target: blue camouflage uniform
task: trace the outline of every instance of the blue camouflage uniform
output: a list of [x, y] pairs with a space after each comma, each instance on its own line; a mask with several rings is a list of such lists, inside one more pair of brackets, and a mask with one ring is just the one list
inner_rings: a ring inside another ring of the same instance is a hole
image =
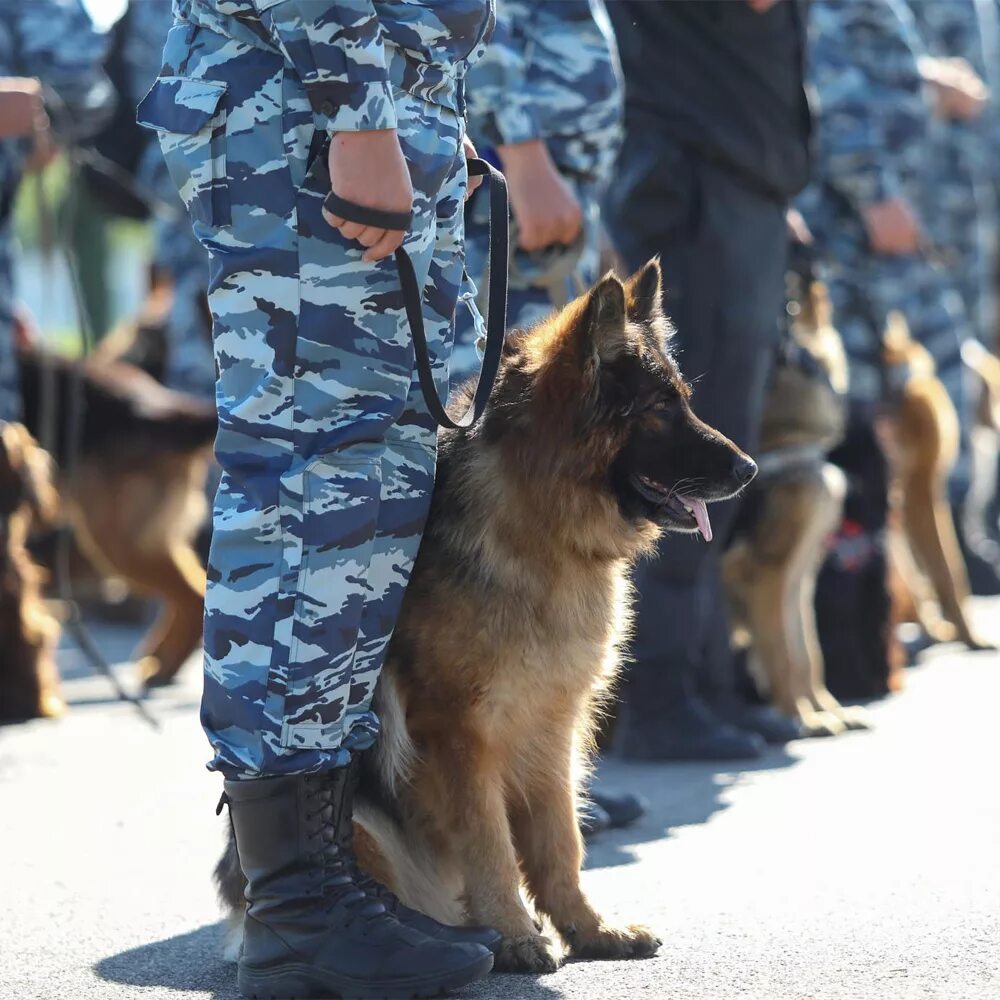
[[[917, 211], [925, 204], [925, 159], [930, 112], [917, 64], [923, 50], [909, 9], [902, 0], [816, 0], [811, 9], [808, 69], [816, 106], [816, 166], [814, 179], [798, 203], [812, 231], [850, 365], [849, 398], [855, 418], [870, 419], [892, 393], [882, 361], [882, 335], [889, 310], [902, 310], [914, 335], [933, 355], [939, 374], [967, 428], [970, 416], [966, 380], [959, 349], [971, 332], [960, 295], [943, 270], [924, 252], [902, 255], [876, 254], [870, 248], [860, 212], [868, 205], [896, 196], [904, 196]], [[956, 499], [967, 486], [968, 464], [962, 461], [952, 480]]]
[[209, 291], [218, 377], [219, 432], [216, 453], [223, 471], [216, 502], [206, 604], [203, 724], [216, 752], [210, 767], [232, 778], [305, 772], [348, 763], [350, 752], [370, 746], [378, 732], [370, 702], [426, 519], [434, 477], [436, 432], [415, 379], [413, 350], [394, 261], [363, 262], [361, 247], [325, 223], [320, 208], [330, 188], [325, 140], [329, 132], [395, 127], [414, 183], [414, 216], [405, 244], [424, 289], [425, 324], [440, 392], [446, 389], [454, 313], [463, 275], [463, 205], [468, 179], [463, 151], [462, 78], [488, 37], [493, 21], [490, 0], [441, 0], [401, 4], [377, 0], [177, 0], [160, 76], [139, 108], [139, 121], [159, 130], [164, 157], [210, 259]]
[[921, 215], [941, 262], [961, 294], [974, 332], [983, 342], [992, 346], [995, 335], [995, 283], [998, 220], [994, 187], [996, 96], [1000, 82], [1000, 37], [996, 0], [909, 0], [924, 47], [931, 56], [964, 58], [991, 89], [991, 103], [978, 118], [970, 121], [931, 121], [924, 153], [927, 181]]
[[[469, 134], [480, 154], [499, 164], [495, 147], [542, 138], [561, 176], [569, 183], [583, 211], [583, 233], [572, 247], [556, 246], [530, 252], [516, 248], [516, 237], [511, 244], [507, 317], [509, 327], [527, 327], [573, 298], [597, 279], [599, 266], [599, 205], [622, 139], [623, 89], [616, 45], [603, 0], [497, 0], [496, 31], [482, 59], [470, 71], [467, 82]], [[484, 294], [488, 252], [488, 194], [484, 191], [473, 196], [466, 209], [467, 269], [479, 291]], [[475, 322], [476, 312], [459, 312], [452, 364], [453, 385], [479, 369], [475, 343], [481, 331]]]
[[[201, 305], [208, 283], [208, 258], [205, 250], [194, 236], [188, 215], [172, 181], [158, 143], [152, 138], [140, 162], [137, 179], [142, 189], [155, 195], [159, 200], [153, 225], [155, 263], [170, 276], [173, 283], [173, 298], [166, 324], [167, 362], [164, 381], [171, 387], [207, 397], [214, 395], [215, 381], [214, 359]], [[165, 37], [173, 22], [172, 0], [131, 0], [124, 55], [129, 71], [129, 93], [138, 101], [148, 90], [159, 73]]]
[[[0, 0], [0, 77], [23, 76], [39, 78], [72, 107], [86, 97], [90, 113], [110, 103], [113, 95], [101, 68], [105, 41], [95, 30], [79, 0]], [[13, 202], [30, 146], [25, 139], [0, 140], [0, 419], [17, 419], [21, 412], [13, 328]]]

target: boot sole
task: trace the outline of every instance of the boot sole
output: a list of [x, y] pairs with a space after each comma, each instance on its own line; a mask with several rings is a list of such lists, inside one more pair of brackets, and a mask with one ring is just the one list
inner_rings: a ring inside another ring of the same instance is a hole
[[377, 984], [323, 973], [313, 967], [298, 963], [290, 963], [266, 970], [245, 969], [241, 966], [238, 971], [238, 986], [243, 997], [252, 1000], [317, 1000], [321, 998], [358, 998], [362, 1000], [416, 1000], [420, 998], [432, 998], [463, 987], [487, 975], [493, 967], [493, 955], [488, 953], [467, 966], [448, 974], [400, 979]]

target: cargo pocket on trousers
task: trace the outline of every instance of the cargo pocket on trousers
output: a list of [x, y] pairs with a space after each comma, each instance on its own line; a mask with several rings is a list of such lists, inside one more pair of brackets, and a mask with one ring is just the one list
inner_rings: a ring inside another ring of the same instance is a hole
[[287, 643], [288, 659], [284, 682], [281, 746], [296, 749], [336, 749], [340, 743], [361, 619], [366, 599], [366, 579], [375, 533], [381, 494], [381, 463], [376, 459], [344, 460], [338, 456], [323, 456], [310, 462], [302, 471], [281, 478], [281, 521], [286, 553], [289, 560], [289, 591], [281, 603], [291, 608], [291, 621], [276, 622], [276, 646]]
[[230, 225], [231, 217], [226, 157], [226, 110], [223, 100], [227, 87], [225, 82], [174, 76], [164, 76], [157, 79], [137, 108], [137, 120], [139, 124], [156, 130], [169, 173], [193, 219], [214, 227]]

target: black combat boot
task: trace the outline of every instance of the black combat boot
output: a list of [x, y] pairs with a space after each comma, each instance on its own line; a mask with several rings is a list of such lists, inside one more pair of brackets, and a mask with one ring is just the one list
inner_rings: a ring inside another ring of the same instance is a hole
[[391, 915], [395, 917], [400, 923], [413, 928], [430, 938], [446, 942], [475, 944], [486, 948], [495, 955], [502, 941], [502, 935], [492, 928], [476, 926], [456, 926], [444, 924], [425, 914], [404, 905], [395, 894], [368, 875], [360, 873], [359, 884], [368, 894], [376, 897]]
[[436, 940], [402, 923], [373, 895], [362, 889], [352, 850], [352, 769], [342, 768], [309, 775], [225, 782], [225, 788], [246, 886], [247, 910], [237, 979], [242, 995], [257, 998], [378, 997], [409, 998], [434, 996], [443, 991], [461, 988], [491, 971], [494, 956], [483, 945]]

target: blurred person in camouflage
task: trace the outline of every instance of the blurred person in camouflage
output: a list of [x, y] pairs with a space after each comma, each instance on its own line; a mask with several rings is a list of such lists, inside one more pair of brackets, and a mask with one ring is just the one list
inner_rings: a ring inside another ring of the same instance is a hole
[[[919, 212], [928, 196], [927, 136], [932, 114], [920, 65], [925, 52], [905, 0], [816, 0], [811, 11], [809, 77], [816, 94], [816, 177], [798, 202], [811, 230], [850, 363], [849, 397], [855, 421], [867, 422], [877, 415], [889, 389], [881, 358], [881, 337], [889, 310], [901, 309], [914, 335], [934, 356], [939, 376], [968, 427], [968, 383], [960, 355], [961, 340], [972, 334], [961, 297], [945, 272], [931, 259]], [[967, 485], [967, 468], [961, 468], [953, 485], [954, 500], [961, 498]]]
[[[963, 106], [960, 84], [927, 54], [906, 0], [818, 0], [812, 5], [809, 59], [817, 125], [816, 175], [798, 203], [814, 236], [820, 275], [826, 282], [849, 363], [847, 447], [860, 448], [874, 437], [874, 422], [894, 393], [893, 375], [884, 367], [882, 338], [890, 310], [902, 311], [914, 336], [933, 356], [938, 375], [959, 412], [964, 445], [950, 484], [952, 505], [961, 508], [969, 487], [970, 378], [961, 358], [961, 343], [973, 334], [960, 293], [948, 274], [935, 259], [921, 215], [937, 199], [929, 134], [934, 107]], [[866, 550], [876, 559], [883, 550], [887, 499], [879, 486], [881, 515], [865, 527]], [[832, 552], [836, 559], [840, 543], [835, 539]]]
[[[187, 213], [177, 194], [158, 144], [152, 136], [140, 161], [136, 178], [141, 189], [152, 193], [174, 211], [164, 208], [155, 214], [153, 223], [154, 263], [159, 271], [169, 276], [172, 286], [172, 300], [166, 323], [167, 357], [164, 381], [170, 387], [210, 398], [214, 396], [215, 370], [210, 334], [203, 305], [208, 285], [208, 255], [194, 235]], [[123, 55], [128, 68], [129, 94], [134, 106], [149, 89], [160, 70], [164, 39], [172, 23], [172, 0], [129, 0]]]
[[[513, 218], [507, 316], [509, 328], [525, 328], [561, 306], [597, 280], [599, 267], [600, 204], [622, 137], [623, 90], [614, 35], [602, 0], [498, 0], [496, 32], [482, 60], [473, 66], [467, 78], [468, 129], [480, 153], [501, 168], [507, 177]], [[484, 288], [489, 241], [486, 193], [471, 197], [466, 209], [466, 268], [479, 290]], [[453, 385], [477, 371], [475, 312], [463, 311], [458, 317], [451, 372]]]
[[13, 279], [14, 237], [12, 228], [14, 199], [24, 171], [42, 166], [53, 156], [54, 146], [41, 85], [49, 87], [62, 106], [51, 110], [61, 127], [71, 127], [75, 138], [97, 129], [113, 100], [113, 93], [101, 67], [105, 47], [79, 0], [0, 0], [0, 420], [19, 420], [21, 409], [15, 350], [15, 309]]
[[[933, 118], [928, 127], [925, 161], [927, 177], [920, 214], [938, 262], [961, 294], [973, 334], [991, 351], [997, 348], [997, 315], [996, 304], [998, 217], [996, 200], [997, 98], [1000, 73], [1000, 14], [995, 0], [910, 0], [910, 7], [926, 52], [921, 61], [925, 76], [937, 81]], [[997, 487], [996, 467], [988, 469], [988, 451], [971, 448], [973, 485], [965, 506], [954, 508], [956, 527], [975, 594], [1000, 594], [1000, 545], [986, 520], [991, 491]]]
[[[376, 0], [177, 0], [158, 78], [138, 108], [138, 121], [157, 130], [167, 166], [210, 261], [209, 292], [218, 375], [219, 432], [216, 451], [223, 473], [216, 501], [206, 604], [203, 724], [216, 753], [210, 767], [222, 772], [248, 900], [237, 979], [246, 996], [424, 996], [464, 985], [489, 971], [499, 935], [485, 928], [450, 928], [408, 909], [355, 866], [351, 820], [360, 754], [378, 739], [372, 697], [427, 515], [434, 479], [436, 431], [414, 375], [414, 353], [392, 254], [404, 242], [424, 291], [424, 319], [439, 391], [445, 387], [455, 310], [463, 282], [463, 207], [468, 188], [462, 78], [492, 32], [491, 0], [441, 0], [400, 4]], [[332, 215], [323, 205], [331, 190], [342, 199], [384, 213], [412, 213], [407, 231]]]

